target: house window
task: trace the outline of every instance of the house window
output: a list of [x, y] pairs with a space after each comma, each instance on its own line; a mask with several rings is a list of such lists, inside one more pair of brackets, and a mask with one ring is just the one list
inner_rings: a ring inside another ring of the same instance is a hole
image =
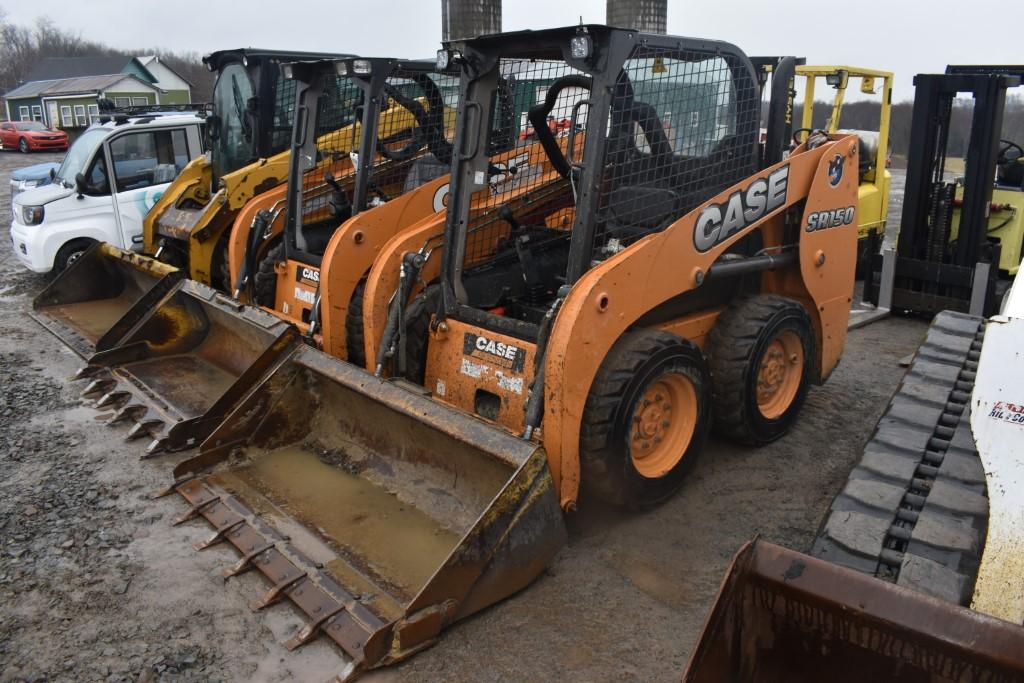
[[74, 124], [72, 116], [72, 110], [71, 106], [63, 105], [60, 107], [61, 117], [61, 127], [65, 128], [72, 127]]
[[38, 121], [42, 122], [42, 109], [41, 105], [32, 105], [32, 120]]
[[76, 126], [83, 127], [87, 126], [86, 110], [84, 105], [75, 105], [74, 108], [75, 120]]
[[131, 106], [131, 97], [115, 97], [114, 100], [115, 106], [118, 108], [127, 108]]
[[30, 111], [29, 106], [19, 106], [19, 119], [22, 121], [27, 121], [31, 120]]
[[132, 97], [132, 104], [135, 106], [149, 106], [149, 99], [145, 95], [141, 97]]
[[92, 124], [98, 122], [99, 118], [99, 108], [97, 104], [91, 104], [87, 106], [89, 119], [89, 123]]

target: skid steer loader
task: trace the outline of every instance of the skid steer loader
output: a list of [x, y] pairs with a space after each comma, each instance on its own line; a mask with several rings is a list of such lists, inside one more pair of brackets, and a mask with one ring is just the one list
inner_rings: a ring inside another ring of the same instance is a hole
[[[401, 659], [433, 643], [445, 627], [523, 588], [539, 574], [567, 538], [562, 513], [575, 507], [581, 483], [629, 507], [649, 507], [673, 495], [701, 449], [715, 410], [722, 430], [753, 444], [779, 438], [795, 419], [810, 382], [825, 380], [841, 356], [852, 289], [856, 241], [858, 147], [856, 137], [815, 133], [785, 159], [794, 59], [781, 59], [773, 81], [768, 144], [758, 148], [759, 93], [752, 63], [734, 45], [596, 26], [486, 36], [451, 44], [438, 58], [462, 69], [452, 175], [443, 234], [433, 220], [409, 229], [385, 244], [366, 282], [364, 316], [368, 364], [381, 366], [378, 377], [307, 346], [296, 347], [176, 471], [175, 490], [191, 504], [181, 520], [203, 517], [216, 531], [201, 547], [226, 540], [243, 555], [225, 576], [256, 568], [274, 585], [257, 607], [288, 597], [311, 621], [288, 645], [296, 647], [321, 632], [339, 644], [353, 660], [345, 675]], [[490, 152], [494, 138], [516, 139], [528, 123], [536, 138], [496, 159]], [[567, 128], [546, 124], [556, 113], [572, 122]], [[522, 116], [504, 116], [508, 101], [522, 108]]]
[[[332, 293], [346, 308], [368, 271], [378, 247], [405, 226], [442, 210], [452, 147], [446, 132], [453, 129], [455, 109], [445, 107], [445, 96], [452, 100], [457, 97], [457, 78], [451, 73], [438, 72], [435, 62], [363, 59], [293, 65], [300, 109], [309, 112], [306, 131], [323, 128], [317, 119], [323, 116], [324, 83], [344, 74], [363, 101], [361, 128], [343, 129], [332, 135], [297, 134], [294, 138], [288, 183], [249, 202], [236, 221], [228, 246], [229, 264], [236, 298], [262, 307], [291, 322], [312, 337], [318, 329], [321, 265], [332, 258], [336, 270], [351, 274], [352, 287], [335, 286]], [[336, 136], [355, 136], [350, 146], [359, 153], [331, 161], [330, 149], [338, 146]]]
[[224, 283], [217, 273], [227, 269], [222, 238], [234, 215], [254, 195], [286, 179], [295, 95], [294, 83], [282, 77], [279, 65], [284, 61], [339, 56], [312, 53], [249, 49], [218, 51], [204, 57], [204, 64], [218, 73], [211, 110], [207, 118], [208, 153], [189, 162], [144, 219], [143, 256], [105, 244], [95, 246], [41, 293], [33, 302], [34, 316], [72, 349], [87, 359], [94, 352], [112, 349], [136, 323], [185, 276], [214, 287]]
[[[299, 336], [291, 323], [308, 323], [298, 307], [273, 315], [241, 304], [196, 281], [184, 280], [158, 299], [145, 298], [150, 307], [117, 327], [128, 329], [118, 345], [90, 357], [78, 377], [91, 380], [84, 393], [98, 397], [97, 407], [117, 409], [111, 421], [135, 420], [129, 437], [150, 437], [146, 455], [196, 446]], [[287, 63], [281, 66], [285, 79], [300, 84], [296, 91], [292, 194], [288, 206], [308, 223], [291, 223], [286, 234], [293, 239], [305, 239], [306, 253], [321, 249], [337, 225], [358, 208], [366, 208], [369, 187], [396, 192], [393, 186], [437, 171], [438, 162], [426, 159], [428, 130], [436, 131], [437, 141], [428, 146], [446, 158], [451, 155], [444, 134], [442, 93], [428, 75], [434, 64], [400, 62], [389, 59], [352, 59], [348, 60]], [[278, 277], [273, 269], [284, 256], [266, 252], [266, 243], [278, 237], [270, 228], [276, 221], [268, 211], [258, 214], [257, 229], [240, 234], [242, 263], [236, 282], [241, 292], [259, 255], [271, 266], [268, 272], [255, 272], [256, 287], [245, 291], [268, 290], [260, 275]], [[316, 266], [299, 262], [292, 281], [316, 281]], [[425, 88], [435, 107], [433, 118], [411, 88]], [[404, 210], [432, 211], [429, 197], [417, 205], [404, 202]], [[277, 210], [263, 195], [255, 203]], [[313, 307], [315, 288], [309, 293], [307, 312]], [[414, 156], [429, 162], [416, 166]]]

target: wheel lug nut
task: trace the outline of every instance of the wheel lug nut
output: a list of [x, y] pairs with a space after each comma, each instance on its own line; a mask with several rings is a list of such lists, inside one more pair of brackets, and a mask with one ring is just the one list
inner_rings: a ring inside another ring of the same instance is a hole
[[654, 439], [654, 443], [657, 444], [661, 442], [662, 441], [661, 437], [655, 437]]
[[663, 398], [661, 394], [656, 394], [655, 397], [655, 401], [660, 402], [664, 399]]
[[662, 427], [667, 428], [670, 426], [670, 421], [666, 420], [661, 422]]

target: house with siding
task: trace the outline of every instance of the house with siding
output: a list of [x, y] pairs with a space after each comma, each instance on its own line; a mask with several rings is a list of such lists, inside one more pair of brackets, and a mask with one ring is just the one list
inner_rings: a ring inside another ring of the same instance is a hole
[[99, 100], [108, 99], [119, 107], [166, 104], [187, 104], [191, 102], [191, 84], [155, 56], [127, 57], [52, 58], [41, 60], [27, 76], [26, 81], [4, 95], [4, 113], [8, 120], [36, 120], [53, 127], [64, 129], [73, 137], [99, 118]]

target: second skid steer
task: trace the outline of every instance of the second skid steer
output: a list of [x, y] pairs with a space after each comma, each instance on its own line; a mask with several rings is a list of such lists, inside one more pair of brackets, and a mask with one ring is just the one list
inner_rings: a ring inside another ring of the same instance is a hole
[[[794, 59], [783, 58], [775, 70], [766, 146], [758, 147], [760, 108], [756, 75], [750, 60], [732, 44], [593, 26], [485, 36], [449, 44], [445, 56], [461, 66], [460, 103], [444, 232], [431, 222], [402, 232], [383, 247], [366, 281], [363, 319], [371, 374], [309, 347], [296, 347], [203, 444], [195, 457], [177, 465], [175, 490], [191, 504], [182, 520], [204, 517], [216, 530], [201, 546], [229, 542], [242, 556], [224, 575], [255, 569], [272, 585], [257, 607], [287, 598], [310, 619], [289, 645], [297, 646], [321, 633], [338, 643], [352, 661], [344, 676], [401, 659], [433, 643], [445, 627], [521, 589], [541, 572], [565, 540], [563, 513], [575, 508], [581, 486], [623, 505], [645, 509], [673, 496], [698, 457], [712, 422], [730, 436], [755, 445], [781, 437], [796, 419], [810, 383], [825, 381], [842, 354], [856, 257], [858, 139], [817, 130], [785, 159]], [[499, 165], [490, 153], [495, 138], [523, 140]], [[505, 116], [503, 102], [517, 103], [522, 115]]]

